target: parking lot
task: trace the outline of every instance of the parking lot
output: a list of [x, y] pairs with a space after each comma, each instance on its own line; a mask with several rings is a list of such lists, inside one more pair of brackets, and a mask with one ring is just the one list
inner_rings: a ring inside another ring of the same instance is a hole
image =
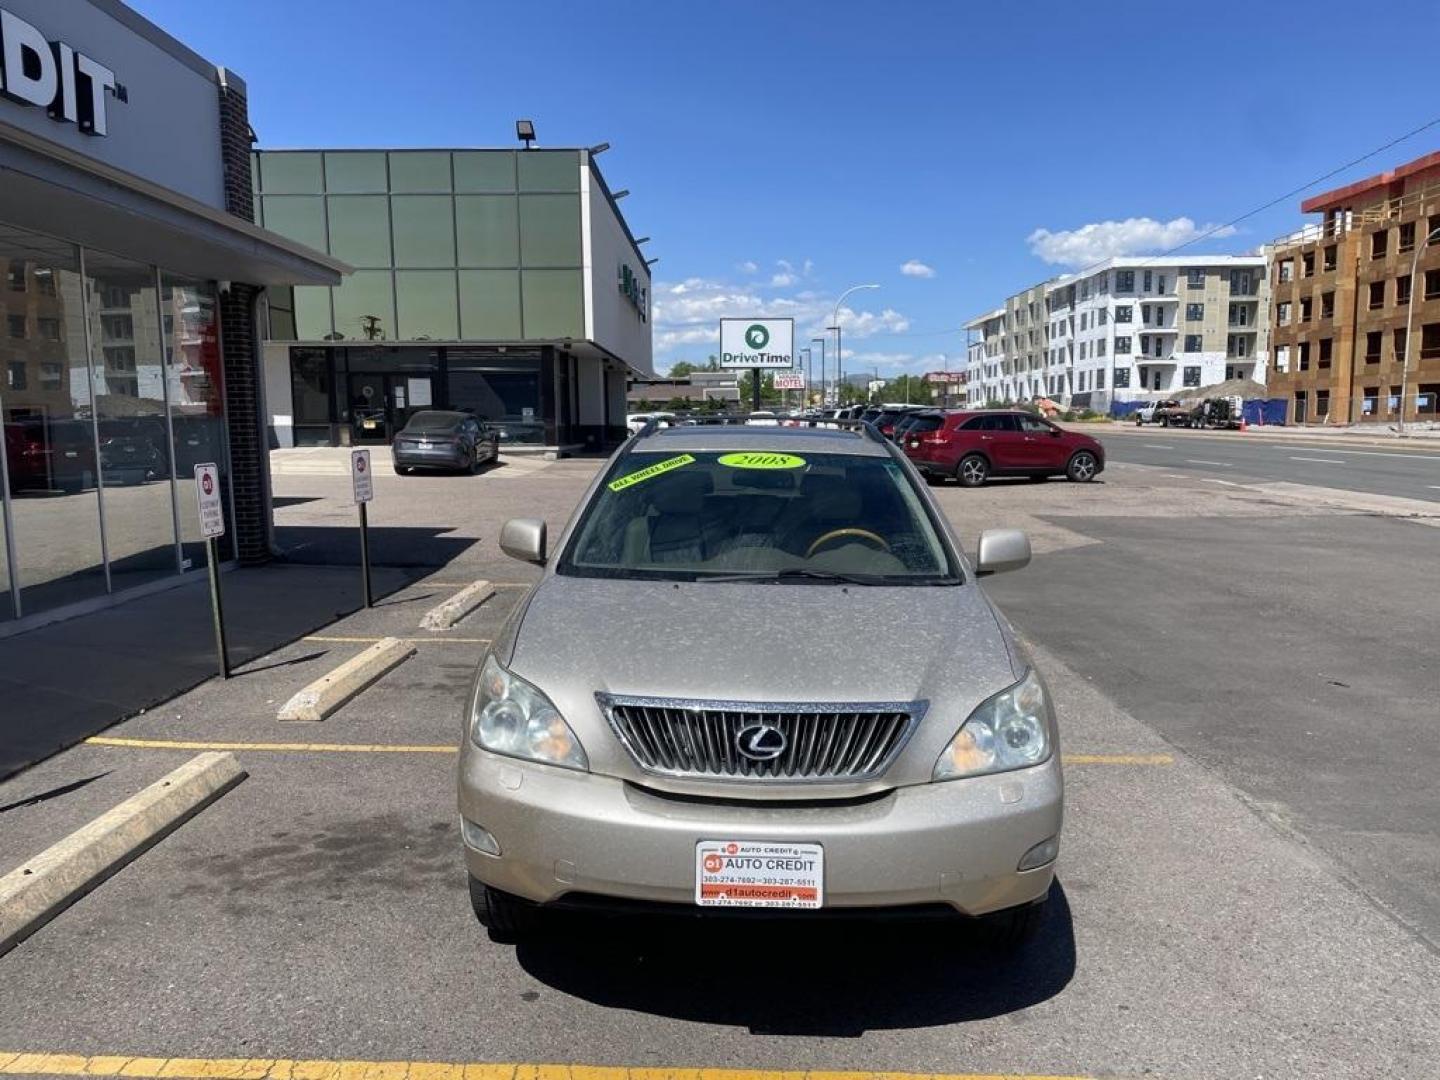
[[[994, 482], [978, 490], [934, 489], [968, 546], [982, 528], [1015, 524], [1031, 533], [1035, 564], [988, 587], [1036, 654], [1059, 705], [1068, 796], [1059, 877], [1039, 939], [1009, 958], [927, 924], [564, 922], [549, 939], [517, 947], [492, 941], [470, 913], [455, 810], [454, 761], [464, 694], [477, 659], [539, 571], [501, 555], [495, 537], [508, 516], [544, 516], [556, 535], [599, 463], [515, 458], [472, 477], [395, 477], [377, 467], [372, 540], [375, 561], [426, 575], [359, 611], [0, 784], [0, 874], [205, 749], [231, 749], [250, 776], [0, 960], [0, 1073], [220, 1077], [460, 1076], [520, 1080], [536, 1065], [570, 1066], [543, 1075], [588, 1080], [599, 1065], [695, 1079], [705, 1070], [1032, 1076], [1428, 1076], [1440, 1057], [1434, 1018], [1440, 1005], [1439, 813], [1425, 794], [1436, 758], [1433, 612], [1413, 576], [1440, 556], [1440, 517], [1301, 484], [1212, 483], [1203, 471], [1118, 462], [1094, 484]], [[358, 552], [348, 478], [317, 453], [276, 470], [277, 541], [292, 562], [354, 563]], [[310, 681], [387, 635], [414, 642], [415, 654], [319, 725], [277, 722], [279, 705]], [[479, 577], [496, 593], [449, 631], [420, 630], [422, 614]], [[893, 627], [858, 627], [880, 664]]]

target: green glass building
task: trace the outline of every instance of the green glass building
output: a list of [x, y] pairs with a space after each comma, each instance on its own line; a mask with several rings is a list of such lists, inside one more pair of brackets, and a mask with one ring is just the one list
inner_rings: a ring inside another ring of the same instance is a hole
[[257, 221], [269, 230], [298, 241], [355, 268], [340, 285], [271, 290], [265, 358], [267, 408], [273, 445], [335, 445], [387, 441], [412, 411], [426, 407], [468, 409], [502, 433], [502, 447], [561, 453], [597, 449], [624, 437], [625, 390], [629, 377], [652, 377], [649, 267], [590, 153], [583, 150], [259, 150], [253, 161]]

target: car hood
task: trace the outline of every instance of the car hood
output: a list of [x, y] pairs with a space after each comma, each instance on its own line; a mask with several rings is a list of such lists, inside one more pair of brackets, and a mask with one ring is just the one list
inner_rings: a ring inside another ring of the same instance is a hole
[[807, 583], [681, 583], [550, 576], [537, 586], [515, 627], [508, 664], [512, 671], [541, 689], [572, 725], [588, 753], [592, 770], [684, 791], [710, 791], [714, 784], [656, 779], [640, 772], [609, 728], [596, 700], [596, 693], [766, 703], [926, 702], [925, 716], [906, 749], [882, 781], [846, 788], [862, 790], [928, 781], [936, 757], [976, 705], [1016, 681], [1024, 669], [986, 596], [972, 583], [956, 586], [870, 587]]

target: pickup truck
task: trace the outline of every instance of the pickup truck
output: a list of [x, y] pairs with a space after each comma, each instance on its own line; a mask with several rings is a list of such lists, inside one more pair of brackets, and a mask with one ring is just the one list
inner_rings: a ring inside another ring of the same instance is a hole
[[1134, 413], [1135, 422], [1138, 427], [1150, 422], [1167, 426], [1189, 422], [1189, 410], [1181, 407], [1178, 401], [1171, 399], [1166, 399], [1145, 404]]

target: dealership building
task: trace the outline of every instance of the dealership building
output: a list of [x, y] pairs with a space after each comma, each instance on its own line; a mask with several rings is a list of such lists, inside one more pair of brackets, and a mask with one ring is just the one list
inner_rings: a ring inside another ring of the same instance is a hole
[[205, 573], [192, 478], [195, 463], [218, 464], [228, 528], [220, 549], [225, 559], [258, 560], [268, 556], [267, 426], [260, 349], [268, 289], [327, 289], [341, 281], [345, 264], [306, 243], [253, 225], [250, 129], [244, 80], [206, 60], [116, 0], [0, 0], [0, 287], [0, 504], [0, 636]]
[[503, 451], [560, 454], [601, 450], [625, 437], [626, 386], [630, 378], [652, 378], [649, 265], [589, 149], [528, 149], [262, 150], [253, 156], [254, 194], [259, 224], [355, 268], [339, 285], [304, 285], [272, 294], [264, 356], [269, 438], [278, 447], [385, 443], [417, 408], [467, 409], [501, 433]]

